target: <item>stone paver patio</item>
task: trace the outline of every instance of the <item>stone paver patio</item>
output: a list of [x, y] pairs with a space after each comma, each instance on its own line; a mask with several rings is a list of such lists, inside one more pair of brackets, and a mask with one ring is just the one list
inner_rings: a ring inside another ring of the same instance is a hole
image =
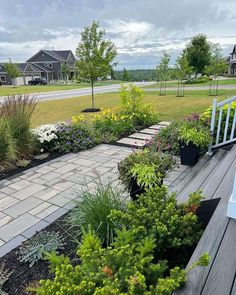
[[[129, 154], [132, 152], [134, 147], [144, 147], [147, 142], [158, 130], [160, 126], [159, 124], [144, 130], [145, 132], [137, 133], [131, 137], [123, 139], [126, 146], [121, 146], [102, 144], [92, 149], [73, 154], [68, 154], [61, 157], [27, 170], [15, 176], [0, 181], [0, 257], [19, 245], [25, 240], [31, 237], [38, 231], [44, 228], [73, 208], [75, 200], [80, 198], [80, 192], [84, 190], [94, 190], [100, 177], [102, 183], [114, 182], [118, 184], [118, 171], [117, 164]], [[137, 139], [138, 136], [143, 139]], [[149, 134], [146, 132], [151, 130]]]

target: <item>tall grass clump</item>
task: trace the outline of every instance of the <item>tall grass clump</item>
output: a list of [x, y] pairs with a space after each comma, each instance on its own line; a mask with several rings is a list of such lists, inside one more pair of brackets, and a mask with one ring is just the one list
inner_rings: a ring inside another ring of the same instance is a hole
[[8, 122], [6, 118], [2, 117], [0, 117], [0, 173], [5, 171], [6, 169], [11, 168], [12, 164], [13, 159], [14, 161], [15, 155], [14, 144], [13, 144], [9, 130], [8, 126]]
[[112, 187], [111, 184], [104, 185], [98, 184], [95, 192], [91, 192], [87, 191], [82, 192], [81, 200], [76, 201], [76, 206], [70, 213], [68, 219], [68, 223], [75, 232], [77, 240], [82, 236], [83, 231], [93, 230], [99, 237], [104, 245], [108, 245], [112, 243], [114, 238], [114, 234], [116, 226], [109, 218], [111, 211], [115, 209], [118, 210], [124, 210], [125, 206], [123, 192], [121, 189]]
[[27, 158], [32, 155], [35, 148], [34, 140], [34, 136], [30, 129], [33, 116], [36, 110], [37, 103], [35, 98], [27, 95], [13, 95], [8, 97], [0, 104], [0, 117], [4, 117], [8, 120], [9, 131], [12, 139], [16, 148], [16, 155], [18, 159]]

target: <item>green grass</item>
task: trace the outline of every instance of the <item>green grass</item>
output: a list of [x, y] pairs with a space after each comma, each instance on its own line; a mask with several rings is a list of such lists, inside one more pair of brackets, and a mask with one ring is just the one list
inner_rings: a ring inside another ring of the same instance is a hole
[[[89, 83], [81, 82], [81, 83], [61, 84], [48, 85], [44, 85], [28, 86], [29, 85], [23, 86], [19, 86], [15, 87], [11, 86], [0, 86], [0, 96], [4, 96], [16, 94], [25, 94], [45, 92], [57, 91], [64, 90], [77, 89], [81, 88], [90, 87]], [[104, 81], [95, 83], [95, 86], [105, 86], [113, 84], [118, 84], [122, 83], [122, 81], [116, 80], [106, 80], [108, 81]]]
[[[236, 78], [234, 79], [230, 79], [220, 80], [218, 81], [218, 85], [236, 85]], [[206, 82], [208, 83], [201, 83], [189, 84], [185, 84], [186, 88], [188, 87], [195, 86], [209, 86], [210, 84], [210, 82]], [[178, 86], [178, 82], [176, 81], [167, 81], [167, 87], [176, 87]], [[144, 86], [144, 88], [159, 88], [160, 86], [160, 82], [158, 82], [152, 85]]]
[[[213, 97], [209, 97], [207, 89], [201, 91], [186, 91], [186, 96], [181, 98], [176, 96], [176, 91], [169, 91], [166, 96], [159, 96], [157, 91], [146, 92], [144, 100], [147, 103], [152, 103], [159, 113], [160, 120], [173, 120], [185, 117], [194, 112], [200, 113], [204, 111], [208, 106], [212, 104]], [[42, 124], [51, 123], [62, 121], [70, 120], [73, 115], [79, 115], [83, 109], [91, 106], [91, 97], [88, 96], [74, 98], [61, 100], [40, 102], [38, 105], [38, 112], [34, 119], [33, 125], [34, 127]], [[119, 93], [105, 93], [103, 94], [96, 94], [95, 101], [96, 107], [111, 108], [120, 105]], [[236, 91], [232, 90], [219, 90], [218, 100], [223, 100], [228, 97], [235, 95]]]

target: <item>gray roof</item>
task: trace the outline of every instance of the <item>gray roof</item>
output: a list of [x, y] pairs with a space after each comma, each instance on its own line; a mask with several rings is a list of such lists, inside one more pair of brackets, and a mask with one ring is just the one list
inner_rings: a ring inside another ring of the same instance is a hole
[[51, 56], [60, 61], [66, 61], [71, 53], [74, 58], [74, 56], [71, 50], [42, 50], [42, 51]]

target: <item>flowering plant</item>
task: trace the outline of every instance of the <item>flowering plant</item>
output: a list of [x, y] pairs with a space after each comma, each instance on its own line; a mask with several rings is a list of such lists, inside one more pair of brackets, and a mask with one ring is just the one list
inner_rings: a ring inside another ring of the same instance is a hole
[[33, 130], [33, 132], [36, 136], [36, 137], [40, 144], [41, 149], [39, 150], [42, 152], [49, 151], [54, 148], [53, 147], [58, 137], [57, 135], [57, 131], [58, 125], [52, 124], [48, 124], [40, 126]]

